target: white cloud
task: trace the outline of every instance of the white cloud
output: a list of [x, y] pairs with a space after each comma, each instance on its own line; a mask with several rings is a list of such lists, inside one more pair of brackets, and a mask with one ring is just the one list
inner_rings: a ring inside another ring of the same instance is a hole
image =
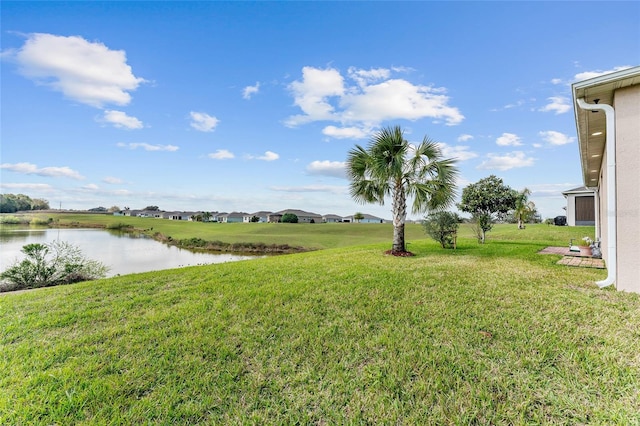
[[293, 93], [294, 99], [294, 104], [298, 106], [303, 111], [304, 115], [298, 115], [290, 117], [286, 124], [293, 126], [313, 121], [326, 120], [334, 120], [338, 118], [334, 113], [334, 108], [328, 101], [328, 97], [343, 96], [345, 92], [344, 83], [344, 79], [336, 69], [328, 69], [324, 70], [311, 67], [303, 67], [302, 71], [303, 75], [302, 81], [295, 81], [289, 85], [289, 90]]
[[335, 161], [330, 161], [326, 160], [322, 161], [317, 160], [310, 163], [306, 168], [309, 174], [314, 175], [318, 175], [334, 177], [341, 178], [346, 178], [346, 171], [345, 173], [346, 164], [345, 162]]
[[389, 69], [380, 68], [367, 70], [358, 69], [354, 67], [350, 67], [348, 70], [349, 77], [356, 81], [359, 86], [363, 87], [370, 83], [382, 80], [388, 79], [391, 73]]
[[102, 181], [109, 184], [121, 184], [125, 182], [121, 179], [115, 177], [107, 176], [109, 177], [105, 177]]
[[323, 134], [337, 139], [360, 139], [365, 138], [369, 135], [369, 131], [356, 127], [343, 127], [339, 128], [335, 126], [331, 125], [325, 127], [322, 131]]
[[503, 108], [506, 109], [510, 109], [519, 107], [525, 104], [526, 102], [523, 100], [519, 100], [514, 103], [504, 105]]
[[256, 159], [264, 161], [273, 161], [279, 159], [279, 155], [278, 154], [271, 151], [266, 151], [264, 154], [264, 155], [256, 157]]
[[36, 164], [24, 163], [9, 164], [9, 163], [0, 164], [0, 168], [8, 170], [16, 173], [32, 175], [32, 174], [47, 177], [64, 177], [79, 180], [85, 179], [78, 172], [67, 167], [50, 167], [38, 168]]
[[259, 156], [258, 156], [247, 154], [244, 157], [245, 159], [250, 160], [273, 161], [279, 159], [280, 155], [271, 151], [266, 151], [263, 155]]
[[399, 79], [392, 79], [373, 85], [364, 86], [360, 92], [351, 92], [342, 97], [341, 104], [344, 108], [340, 118], [349, 122], [377, 123], [387, 120], [395, 120], [399, 119], [414, 120], [425, 118], [443, 119], [447, 125], [455, 125], [460, 123], [464, 118], [457, 108], [448, 106], [449, 98], [441, 93], [440, 89], [427, 86], [417, 86], [405, 80]]
[[562, 84], [562, 79], [558, 78], [553, 78], [551, 81], [551, 83], [555, 85]]
[[576, 139], [575, 137], [571, 137], [562, 133], [555, 131], [542, 131], [538, 133], [544, 141], [552, 145], [563, 145], [573, 143]]
[[268, 188], [274, 191], [283, 192], [292, 192], [296, 193], [301, 192], [327, 192], [337, 194], [344, 194], [348, 192], [348, 186], [320, 185], [306, 185], [308, 186], [290, 187], [275, 186]]
[[492, 154], [486, 155], [489, 159], [481, 163], [477, 168], [483, 170], [495, 170], [506, 171], [515, 168], [528, 167], [534, 165], [534, 158], [526, 156], [524, 152], [518, 151], [509, 154], [502, 155]]
[[254, 86], [246, 86], [243, 90], [243, 98], [246, 99], [251, 99], [252, 95], [257, 93], [259, 92], [260, 84], [258, 81]]
[[567, 190], [582, 185], [575, 183], [558, 183], [554, 184], [535, 184], [526, 186], [531, 190], [533, 196], [540, 198], [551, 197], [562, 197], [562, 192]]
[[469, 151], [469, 146], [451, 146], [447, 144], [443, 143], [436, 143], [440, 148], [442, 153], [445, 158], [453, 158], [459, 161], [465, 161], [477, 157], [478, 155], [477, 153]]
[[125, 112], [113, 110], [105, 110], [104, 113], [103, 120], [114, 125], [114, 126], [118, 128], [135, 129], [140, 129], [144, 127], [143, 122], [136, 118], [137, 117], [128, 116]]
[[595, 71], [588, 71], [576, 74], [574, 77], [574, 81], [580, 81], [589, 79], [597, 77], [626, 69], [631, 68], [631, 66], [619, 66], [612, 69], [603, 71], [599, 70]]
[[129, 144], [122, 143], [118, 143], [117, 146], [123, 148], [127, 148], [131, 150], [134, 150], [138, 148], [142, 148], [146, 151], [167, 151], [171, 152], [179, 150], [179, 147], [171, 145], [153, 145], [145, 143], [127, 143]]
[[467, 134], [461, 134], [457, 139], [458, 142], [465, 142], [474, 139], [474, 136]]
[[99, 186], [95, 184], [89, 184], [82, 186], [82, 189], [87, 190], [94, 191], [99, 190]]
[[556, 115], [561, 114], [568, 112], [571, 108], [568, 98], [560, 96], [548, 97], [549, 103], [543, 107], [538, 110], [544, 112], [549, 112], [553, 111]]
[[126, 61], [126, 53], [121, 50], [112, 50], [100, 42], [90, 42], [79, 36], [68, 37], [42, 33], [27, 34], [27, 40], [23, 46], [9, 55], [19, 66], [19, 72], [26, 77], [62, 93], [68, 98], [78, 102], [100, 108], [105, 104], [126, 105], [131, 101], [130, 93], [146, 80], [135, 76]]
[[448, 105], [449, 99], [445, 94], [446, 89], [414, 84], [402, 79], [391, 79], [391, 70], [381, 68], [366, 70], [357, 69], [353, 67], [349, 68], [347, 75], [354, 83], [350, 85], [345, 83], [345, 79], [337, 69], [319, 69], [305, 66], [302, 71], [302, 79], [289, 84], [289, 88], [294, 98], [294, 104], [300, 108], [303, 114], [290, 116], [285, 124], [293, 126], [316, 121], [331, 121], [340, 122], [343, 126], [350, 124], [360, 128], [371, 128], [386, 120], [416, 120], [424, 118], [431, 118], [444, 121], [448, 125], [457, 125], [465, 118], [457, 108]]
[[231, 152], [225, 149], [220, 149], [213, 153], [208, 154], [208, 157], [212, 159], [220, 160], [227, 159], [231, 159], [235, 158], [235, 155]]
[[503, 133], [501, 136], [496, 139], [496, 144], [500, 146], [521, 146], [522, 144], [520, 137], [515, 134], [509, 133]]
[[54, 189], [50, 184], [28, 183], [0, 183], [0, 188], [7, 189], [12, 191], [16, 191], [16, 190], [20, 191], [24, 190], [35, 191], [48, 192]]
[[204, 132], [212, 132], [218, 124], [219, 120], [215, 117], [202, 112], [193, 112], [193, 111], [189, 113], [192, 120], [190, 124], [194, 129]]

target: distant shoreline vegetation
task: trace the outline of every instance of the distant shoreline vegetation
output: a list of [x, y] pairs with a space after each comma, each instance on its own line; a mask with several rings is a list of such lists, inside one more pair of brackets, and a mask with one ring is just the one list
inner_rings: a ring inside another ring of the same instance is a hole
[[46, 210], [50, 209], [48, 201], [41, 199], [33, 199], [26, 195], [22, 194], [0, 194], [0, 213], [13, 213], [21, 211], [33, 211]]
[[287, 244], [271, 244], [246, 242], [232, 243], [227, 243], [220, 241], [209, 241], [199, 238], [193, 238], [174, 240], [170, 237], [167, 237], [160, 233], [156, 233], [152, 236], [157, 240], [167, 244], [176, 246], [180, 248], [200, 250], [239, 253], [249, 253], [253, 254], [257, 253], [268, 254], [287, 254], [311, 251], [302, 247], [293, 247]]
[[287, 244], [269, 244], [262, 242], [236, 242], [230, 243], [217, 240], [207, 240], [196, 237], [177, 239], [159, 232], [152, 232], [153, 228], [142, 229], [136, 228], [133, 224], [121, 222], [112, 222], [102, 223], [87, 221], [77, 221], [63, 222], [58, 218], [51, 217], [45, 218], [40, 215], [36, 216], [29, 212], [24, 214], [14, 215], [0, 215], [0, 225], [15, 225], [46, 226], [52, 228], [94, 228], [117, 231], [145, 234], [157, 241], [169, 245], [184, 249], [212, 252], [222, 252], [242, 254], [287, 254], [311, 251], [313, 249]]

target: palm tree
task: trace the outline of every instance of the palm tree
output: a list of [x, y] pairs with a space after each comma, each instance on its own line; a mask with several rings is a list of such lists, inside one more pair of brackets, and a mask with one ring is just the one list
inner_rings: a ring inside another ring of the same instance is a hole
[[445, 208], [453, 203], [455, 195], [455, 184], [458, 172], [453, 159], [444, 159], [438, 144], [425, 137], [420, 145], [414, 146], [404, 139], [403, 130], [398, 126], [380, 129], [372, 138], [367, 149], [357, 145], [348, 153], [347, 166], [347, 173], [351, 181], [350, 194], [359, 203], [377, 203], [384, 205], [385, 196], [391, 196], [394, 233], [393, 237], [392, 254], [400, 254], [406, 251], [404, 232], [407, 210], [407, 198], [413, 198], [412, 214]]
[[523, 223], [528, 220], [535, 211], [535, 204], [527, 199], [531, 195], [531, 191], [527, 188], [525, 188], [517, 194], [514, 212], [514, 216], [517, 221], [518, 225], [518, 229], [524, 229]]

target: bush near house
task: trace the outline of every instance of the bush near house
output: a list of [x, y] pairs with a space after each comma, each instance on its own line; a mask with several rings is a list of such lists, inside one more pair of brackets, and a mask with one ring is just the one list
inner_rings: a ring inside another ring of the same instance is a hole
[[290, 213], [286, 213], [282, 216], [281, 221], [283, 223], [298, 223], [298, 217], [296, 214]]

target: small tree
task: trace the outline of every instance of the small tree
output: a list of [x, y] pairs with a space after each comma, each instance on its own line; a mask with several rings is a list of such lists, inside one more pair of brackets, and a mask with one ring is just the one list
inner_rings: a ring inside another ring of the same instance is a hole
[[426, 233], [441, 244], [441, 248], [455, 248], [455, 243], [458, 229], [461, 218], [455, 213], [446, 211], [430, 213], [423, 221], [423, 227]]
[[517, 192], [503, 183], [502, 179], [492, 175], [473, 184], [469, 185], [463, 189], [461, 201], [457, 206], [462, 212], [472, 213], [472, 222], [476, 224], [479, 230], [479, 239], [481, 243], [485, 243], [486, 233], [491, 230], [494, 219], [494, 215], [501, 214], [505, 214], [515, 208]]
[[364, 215], [360, 212], [356, 212], [353, 217], [355, 221], [359, 223], [363, 218], [364, 220]]
[[532, 193], [528, 188], [524, 188], [521, 192], [517, 193], [515, 201], [515, 207], [513, 213], [518, 225], [518, 229], [524, 229], [524, 223], [525, 223], [532, 219], [536, 212], [536, 208], [533, 202], [528, 200], [528, 196]]
[[350, 192], [353, 199], [361, 203], [377, 203], [383, 206], [387, 197], [392, 198], [393, 238], [391, 253], [395, 255], [407, 255], [405, 240], [405, 225], [407, 213], [407, 201], [413, 199], [411, 213], [419, 213], [446, 208], [453, 203], [456, 193], [455, 184], [458, 172], [453, 159], [444, 158], [440, 146], [425, 136], [421, 144], [410, 144], [404, 137], [404, 131], [398, 126], [384, 128], [373, 135], [367, 148], [357, 145], [349, 151], [346, 168], [350, 182]]
[[254, 216], [251, 217], [250, 220], [251, 223], [256, 223], [260, 221], [260, 218], [259, 217], [254, 215]]
[[296, 214], [290, 213], [285, 213], [282, 217], [281, 222], [286, 223], [298, 223], [298, 218]]
[[60, 241], [55, 241], [47, 244], [34, 243], [23, 246], [22, 251], [26, 256], [24, 260], [15, 263], [0, 275], [0, 278], [7, 281], [13, 285], [12, 290], [51, 286], [95, 279], [104, 277], [109, 268], [97, 261], [86, 259], [78, 248], [66, 242]]

